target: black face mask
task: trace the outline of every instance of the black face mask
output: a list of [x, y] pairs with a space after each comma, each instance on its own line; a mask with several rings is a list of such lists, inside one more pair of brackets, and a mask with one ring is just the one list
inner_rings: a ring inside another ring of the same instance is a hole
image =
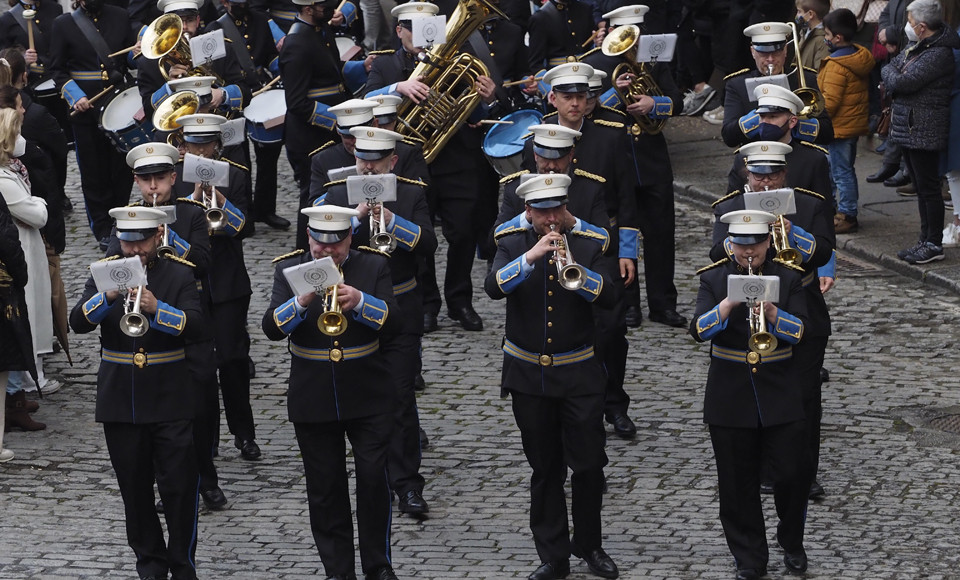
[[249, 9], [247, 3], [234, 3], [230, 2], [229, 5], [229, 11], [232, 16], [237, 19], [246, 19], [249, 13]]
[[104, 4], [104, 0], [84, 0], [83, 7], [86, 12], [90, 14], [95, 15], [99, 14]]

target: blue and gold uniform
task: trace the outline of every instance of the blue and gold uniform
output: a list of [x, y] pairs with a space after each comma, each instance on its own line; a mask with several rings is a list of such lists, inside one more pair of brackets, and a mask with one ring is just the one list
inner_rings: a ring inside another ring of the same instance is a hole
[[590, 38], [595, 28], [591, 5], [577, 0], [566, 1], [549, 0], [529, 18], [529, 61], [531, 70], [536, 71], [552, 68], [583, 52], [582, 45]]

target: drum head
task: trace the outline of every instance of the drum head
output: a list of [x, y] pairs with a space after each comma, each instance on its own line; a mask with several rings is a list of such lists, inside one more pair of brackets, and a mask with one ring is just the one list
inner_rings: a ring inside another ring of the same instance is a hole
[[105, 131], [119, 131], [136, 123], [134, 116], [139, 112], [143, 105], [139, 91], [137, 87], [131, 87], [118, 94], [106, 104], [101, 115], [101, 125]]
[[283, 89], [276, 89], [270, 90], [253, 98], [243, 112], [244, 117], [248, 120], [254, 123], [263, 123], [284, 116], [286, 112], [286, 103]]
[[38, 84], [35, 89], [36, 92], [42, 92], [55, 91], [56, 89], [55, 81], [51, 78], [44, 81]]
[[530, 126], [540, 123], [543, 117], [539, 111], [530, 109], [521, 109], [504, 117], [501, 121], [510, 121], [514, 124], [501, 124], [493, 125], [484, 138], [483, 147], [484, 152], [490, 157], [498, 159], [505, 158], [522, 152], [525, 143], [524, 136], [528, 134]]
[[358, 46], [355, 39], [353, 37], [348, 35], [338, 34], [335, 39], [340, 56], [342, 61], [345, 62], [353, 59], [361, 52], [362, 47]]

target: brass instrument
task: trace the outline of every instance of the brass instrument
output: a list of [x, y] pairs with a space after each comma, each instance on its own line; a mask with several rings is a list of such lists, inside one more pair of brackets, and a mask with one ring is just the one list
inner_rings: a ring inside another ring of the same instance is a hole
[[[778, 342], [775, 336], [766, 330], [766, 323], [764, 313], [764, 301], [757, 301], [752, 303], [748, 304], [748, 320], [750, 332], [750, 336], [748, 340], [748, 347], [751, 352], [761, 356], [771, 353], [777, 348]], [[748, 259], [748, 275], [754, 275], [752, 268], [753, 257], [751, 255]]]
[[370, 221], [370, 246], [382, 252], [391, 253], [396, 249], [397, 243], [396, 237], [392, 234], [386, 231], [386, 225], [382, 217], [383, 208], [382, 203], [374, 200], [368, 200], [368, 213]]
[[[583, 267], [576, 263], [569, 246], [567, 238], [565, 234], [561, 234], [562, 238], [558, 243], [554, 244], [555, 249], [553, 259], [556, 265], [558, 273], [558, 279], [562, 287], [567, 290], [578, 290], [584, 285], [586, 278], [586, 273]], [[556, 226], [551, 224], [550, 231], [556, 231]]]
[[774, 66], [771, 62], [767, 64], [767, 69], [766, 76], [773, 76]]
[[805, 79], [804, 70], [800, 60], [800, 49], [797, 26], [792, 20], [789, 24], [792, 28], [793, 34], [794, 56], [796, 65], [796, 69], [800, 87], [793, 91], [803, 102], [804, 106], [798, 114], [798, 117], [806, 119], [820, 115], [825, 109], [825, 102], [822, 93], [818, 90], [807, 86]]
[[[604, 38], [601, 49], [604, 55], [611, 56], [624, 55], [624, 61], [615, 67], [611, 76], [614, 88], [622, 102], [626, 105], [635, 101], [645, 95], [653, 97], [663, 95], [662, 91], [647, 68], [646, 63], [637, 63], [635, 58], [636, 48], [640, 35], [639, 26], [630, 24], [618, 26], [614, 29]], [[645, 115], [635, 119], [636, 123], [646, 133], [655, 135], [662, 131], [666, 123], [665, 119], [653, 119]], [[624, 73], [629, 73], [634, 77], [625, 92], [616, 86], [616, 79]], [[630, 54], [634, 54], [634, 58], [630, 58]]]
[[206, 66], [193, 67], [191, 51], [189, 45], [189, 35], [183, 31], [183, 23], [179, 16], [171, 13], [162, 15], [156, 19], [148, 26], [141, 39], [141, 52], [146, 58], [158, 60], [158, 67], [165, 81], [169, 80], [167, 69], [177, 63], [188, 67], [187, 76], [215, 76], [218, 83], [222, 84], [222, 80]]
[[781, 214], [773, 225], [773, 239], [774, 247], [777, 253], [776, 258], [782, 261], [788, 262], [796, 266], [802, 265], [802, 257], [799, 251], [791, 247], [785, 227], [785, 218]]
[[[176, 255], [175, 250], [169, 241], [169, 229], [170, 225], [166, 223], [162, 224], [163, 229], [163, 233], [160, 245], [157, 251], [159, 258], [167, 258]], [[157, 195], [153, 193], [153, 207], [157, 208]]]
[[144, 286], [140, 285], [136, 292], [130, 291], [124, 301], [124, 313], [120, 321], [120, 328], [122, 332], [128, 336], [135, 338], [142, 336], [146, 333], [149, 328], [149, 321], [144, 315], [140, 313], [140, 299]]
[[198, 95], [194, 91], [185, 90], [176, 92], [159, 103], [153, 116], [153, 122], [154, 126], [158, 131], [167, 132], [177, 131], [180, 127], [178, 120], [181, 117], [188, 115], [194, 114], [200, 109], [200, 103]]
[[335, 284], [326, 289], [323, 296], [323, 311], [319, 317], [317, 323], [318, 329], [324, 334], [330, 336], [337, 336], [341, 334], [346, 330], [347, 324], [347, 319], [343, 314], [338, 299], [338, 285]]
[[201, 190], [203, 199], [206, 206], [205, 216], [209, 230], [217, 230], [223, 228], [226, 223], [225, 215], [223, 211], [217, 204], [217, 192], [213, 190], [209, 182], [201, 182]]
[[408, 79], [419, 80], [430, 87], [428, 96], [417, 104], [406, 98], [398, 107], [396, 132], [423, 142], [423, 155], [428, 164], [434, 161], [439, 153], [481, 101], [476, 86], [478, 77], [491, 75], [489, 71], [480, 59], [464, 53], [458, 54], [470, 35], [494, 14], [507, 20], [507, 16], [487, 0], [461, 0], [446, 25], [446, 42], [419, 55], [420, 61]]

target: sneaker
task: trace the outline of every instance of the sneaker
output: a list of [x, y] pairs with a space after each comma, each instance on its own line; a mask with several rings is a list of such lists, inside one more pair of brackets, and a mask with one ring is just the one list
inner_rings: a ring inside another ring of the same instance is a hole
[[685, 116], [690, 116], [695, 115], [703, 109], [716, 92], [712, 87], [706, 84], [702, 91], [698, 93], [692, 90], [688, 91], [685, 95], [684, 100], [684, 106], [681, 114]]
[[721, 105], [703, 114], [702, 118], [707, 122], [714, 125], [722, 125], [724, 121], [724, 109], [722, 105]]
[[58, 392], [62, 388], [63, 384], [59, 381], [55, 379], [47, 379], [41, 387], [42, 391], [44, 395], [49, 395]]
[[904, 185], [896, 188], [896, 192], [900, 195], [906, 197], [917, 197], [917, 190], [915, 185], [912, 181]]
[[859, 225], [856, 217], [843, 214], [840, 214], [841, 217], [835, 219], [835, 234], [849, 233], [853, 233], [857, 231]]
[[924, 245], [924, 241], [920, 240], [913, 246], [909, 248], [903, 249], [897, 252], [897, 257], [900, 259], [905, 260], [907, 256], [915, 252], [920, 249], [920, 247]]
[[0, 463], [4, 463], [10, 461], [15, 458], [14, 452], [8, 449], [0, 449]]
[[904, 259], [908, 264], [924, 264], [935, 261], [944, 259], [943, 248], [930, 242], [926, 242], [915, 251], [907, 255]]

